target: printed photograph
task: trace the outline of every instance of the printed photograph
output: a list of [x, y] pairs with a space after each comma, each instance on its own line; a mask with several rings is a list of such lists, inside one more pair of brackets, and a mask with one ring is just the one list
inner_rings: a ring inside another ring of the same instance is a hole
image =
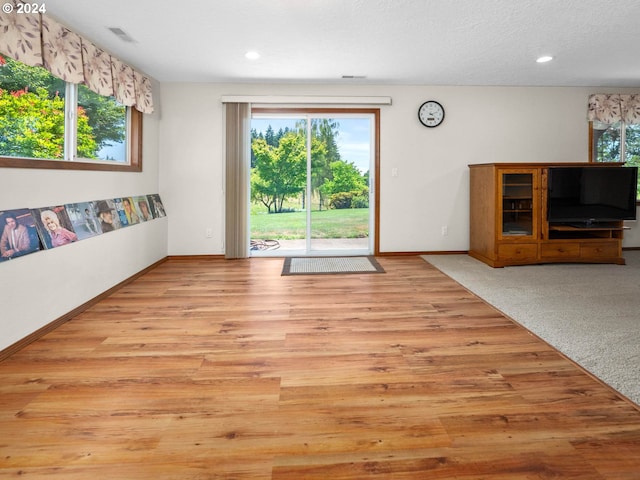
[[122, 206], [126, 216], [128, 224], [131, 225], [135, 224], [140, 223], [141, 220], [133, 199], [132, 197], [122, 197]]
[[153, 219], [153, 216], [151, 212], [147, 197], [145, 196], [137, 196], [133, 198], [135, 207], [140, 217], [140, 221], [148, 221]]
[[73, 228], [71, 221], [64, 205], [33, 209], [32, 212], [41, 241], [46, 249], [59, 247], [77, 241], [78, 237]]
[[126, 214], [124, 205], [123, 198], [116, 198], [113, 200], [115, 207], [116, 213], [119, 219], [120, 224], [121, 228], [129, 226], [129, 221]]
[[67, 213], [71, 221], [74, 230], [80, 240], [102, 234], [102, 230], [100, 226], [100, 220], [95, 210], [95, 205], [90, 202], [83, 202], [79, 203], [65, 204]]
[[0, 262], [6, 261], [12, 259], [41, 250], [42, 246], [38, 234], [34, 218], [30, 210], [25, 208], [5, 211], [0, 211], [0, 229], [2, 233], [0, 237]]
[[151, 194], [146, 196], [147, 197], [152, 214], [154, 218], [166, 217], [166, 213], [162, 202], [160, 198], [159, 194]]
[[117, 229], [121, 228], [121, 224], [119, 215], [116, 209], [114, 200], [102, 200], [98, 201], [90, 202], [98, 218], [100, 228], [102, 233], [107, 233]]

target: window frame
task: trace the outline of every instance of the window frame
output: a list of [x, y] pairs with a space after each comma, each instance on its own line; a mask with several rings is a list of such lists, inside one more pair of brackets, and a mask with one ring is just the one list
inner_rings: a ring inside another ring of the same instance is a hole
[[[98, 159], [94, 160], [79, 158], [71, 160], [67, 159], [48, 159], [21, 157], [9, 157], [0, 155], [0, 168], [24, 168], [47, 169], [76, 170], [115, 171], [123, 171], [142, 172], [142, 136], [143, 114], [134, 107], [127, 107], [127, 162], [112, 163]], [[71, 98], [76, 105], [78, 96], [77, 86], [65, 81], [67, 91], [66, 99]], [[69, 107], [65, 100], [65, 129], [70, 118], [76, 119], [75, 114], [69, 114]], [[68, 147], [67, 142], [71, 139], [75, 143], [74, 135], [68, 136], [65, 131], [65, 158]]]
[[127, 164], [120, 164], [102, 163], [83, 160], [57, 160], [37, 159], [17, 157], [0, 157], [0, 168], [21, 168], [67, 170], [108, 171], [135, 172], [142, 172], [142, 148], [143, 114], [133, 107], [128, 107], [130, 114], [128, 144], [130, 162]]
[[346, 114], [361, 114], [373, 116], [373, 127], [374, 139], [372, 145], [374, 158], [372, 166], [374, 170], [373, 175], [373, 184], [369, 187], [374, 189], [373, 194], [374, 202], [373, 223], [372, 228], [374, 233], [373, 244], [373, 255], [380, 255], [380, 247], [380, 168], [381, 108], [375, 107], [371, 108], [367, 107], [347, 107], [343, 108], [337, 107], [292, 107], [266, 106], [262, 104], [256, 104], [256, 106], [252, 106], [250, 110], [250, 118], [255, 113], [259, 115], [294, 115], [299, 114], [306, 115], [321, 114], [319, 115]]

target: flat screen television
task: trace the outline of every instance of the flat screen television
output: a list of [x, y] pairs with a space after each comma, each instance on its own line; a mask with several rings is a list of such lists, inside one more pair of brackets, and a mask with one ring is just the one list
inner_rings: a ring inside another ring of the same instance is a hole
[[638, 167], [602, 166], [593, 167], [585, 166], [577, 167], [549, 167], [548, 174], [547, 219], [550, 223], [571, 225], [579, 227], [585, 227], [625, 220], [636, 220], [637, 179]]

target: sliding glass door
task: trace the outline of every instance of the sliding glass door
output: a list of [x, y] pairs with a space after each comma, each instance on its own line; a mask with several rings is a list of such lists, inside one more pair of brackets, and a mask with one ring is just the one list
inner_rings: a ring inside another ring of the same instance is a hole
[[374, 115], [370, 113], [262, 113], [258, 111], [253, 114], [251, 130], [252, 137], [250, 227], [251, 237], [250, 255], [360, 255], [373, 253], [373, 193], [375, 129]]

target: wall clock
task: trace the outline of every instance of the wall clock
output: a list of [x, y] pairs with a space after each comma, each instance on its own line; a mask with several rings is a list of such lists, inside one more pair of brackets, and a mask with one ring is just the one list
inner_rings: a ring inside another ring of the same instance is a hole
[[445, 113], [444, 109], [440, 103], [434, 100], [430, 100], [423, 103], [418, 110], [418, 117], [423, 126], [431, 128], [436, 127], [442, 123], [444, 119]]

